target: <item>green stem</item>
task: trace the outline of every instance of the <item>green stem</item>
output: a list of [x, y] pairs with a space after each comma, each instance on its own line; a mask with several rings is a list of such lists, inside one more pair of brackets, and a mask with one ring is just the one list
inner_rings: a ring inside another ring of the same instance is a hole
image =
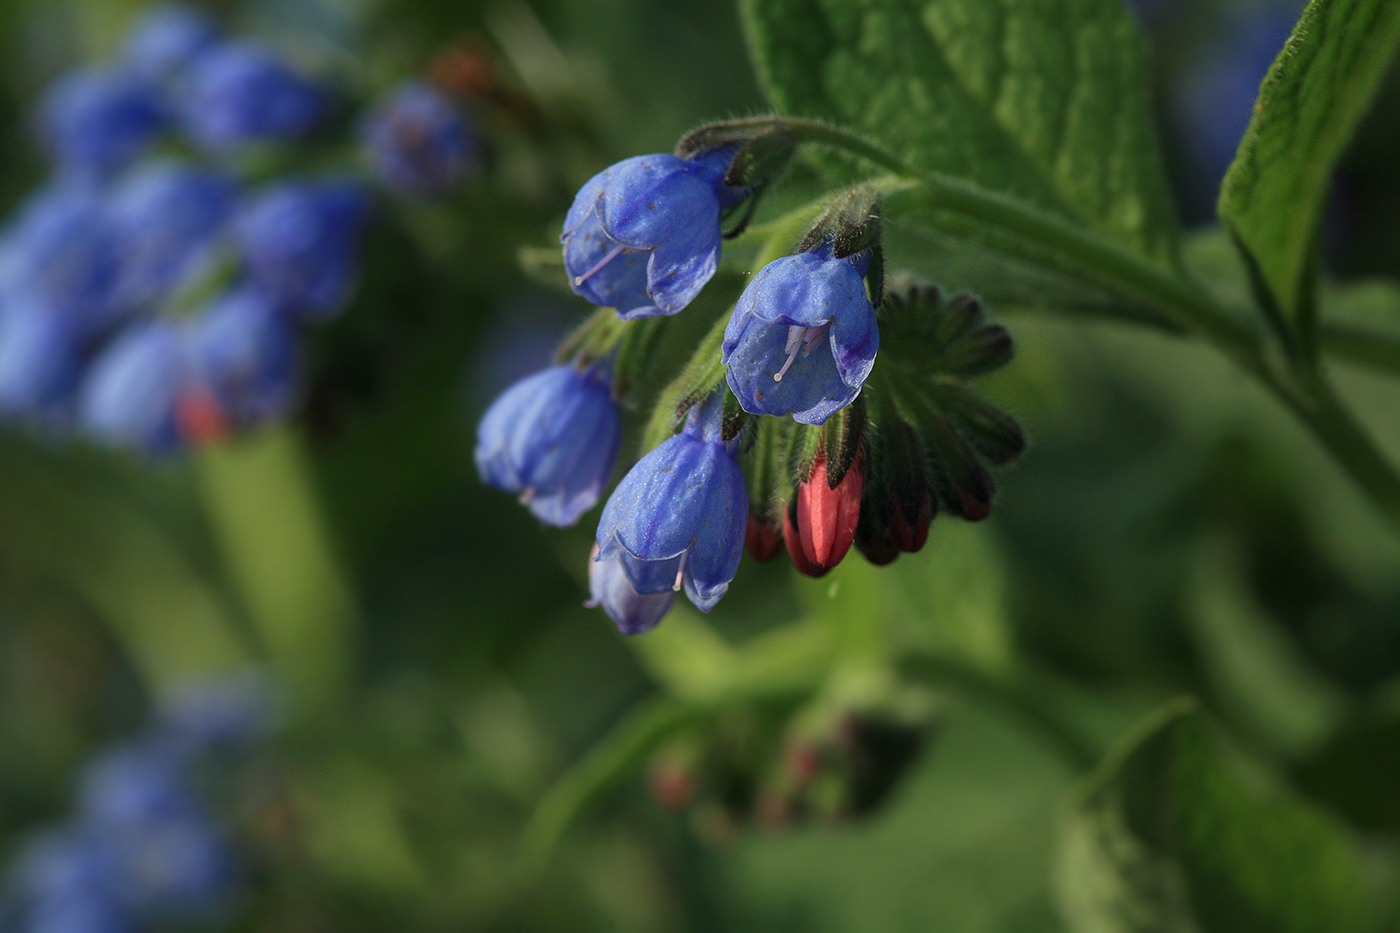
[[341, 704], [349, 687], [358, 624], [357, 607], [333, 552], [300, 445], [290, 429], [280, 428], [201, 452], [198, 463], [202, 491], [208, 515], [234, 580], [239, 584], [254, 627], [302, 712], [313, 715], [333, 713]]

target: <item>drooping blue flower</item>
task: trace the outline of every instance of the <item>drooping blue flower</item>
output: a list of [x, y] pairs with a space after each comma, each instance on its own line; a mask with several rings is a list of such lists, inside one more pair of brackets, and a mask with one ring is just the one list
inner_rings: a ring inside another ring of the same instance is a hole
[[36, 933], [68, 933], [72, 931], [90, 931], [94, 933], [129, 933], [133, 928], [118, 900], [120, 868], [100, 834], [83, 825], [46, 831], [32, 839], [21, 851], [10, 874], [10, 891], [18, 902], [19, 929]]
[[214, 46], [191, 62], [180, 108], [183, 125], [198, 144], [213, 151], [224, 151], [253, 142], [284, 140], [300, 136], [310, 131], [328, 108], [326, 93], [288, 66], [275, 52], [253, 42], [225, 42]]
[[598, 365], [584, 372], [567, 365], [544, 370], [513, 385], [492, 404], [479, 424], [475, 458], [483, 483], [521, 496], [521, 500], [542, 523], [563, 527], [571, 525], [600, 498], [615, 462], [621, 435], [621, 417], [605, 370]]
[[238, 189], [235, 180], [221, 172], [178, 164], [156, 163], [137, 171], [113, 192], [111, 206], [112, 221], [120, 256], [119, 301], [127, 308], [137, 308], [159, 300], [207, 263], [221, 234], [227, 227], [236, 207]]
[[244, 287], [225, 294], [214, 300], [192, 323], [189, 335], [190, 376], [187, 391], [201, 393], [203, 399], [217, 408], [223, 423], [229, 427], [246, 428], [262, 424], [286, 414], [296, 396], [298, 370], [297, 333], [285, 314], [264, 294]]
[[177, 402], [186, 384], [188, 369], [184, 336], [177, 324], [160, 318], [135, 323], [116, 336], [93, 361], [81, 390], [79, 417], [83, 429], [98, 441], [157, 454], [173, 451], [180, 443], [177, 419]]
[[60, 416], [68, 406], [81, 372], [83, 340], [72, 316], [56, 311], [44, 303], [25, 297], [7, 302], [0, 320], [0, 413], [12, 416]]
[[223, 911], [236, 885], [236, 858], [226, 836], [201, 809], [187, 813], [164, 816], [111, 833], [107, 841], [120, 868], [119, 902], [134, 917], [146, 923], [197, 919]]
[[358, 183], [345, 179], [286, 182], [260, 194], [237, 219], [237, 234], [252, 283], [274, 301], [308, 317], [325, 317], [340, 309], [349, 296], [355, 280], [358, 246], [368, 207], [366, 193]]
[[118, 68], [91, 68], [70, 73], [58, 80], [44, 95], [39, 111], [39, 135], [62, 169], [99, 175], [111, 172], [130, 161], [164, 129], [168, 119], [167, 109], [155, 86], [134, 70]]
[[737, 458], [738, 441], [721, 439], [722, 392], [716, 392], [710, 401], [692, 412], [685, 428], [643, 457], [622, 480], [605, 505], [596, 538], [599, 562], [619, 560], [634, 591], [643, 596], [684, 589], [687, 596], [701, 611], [709, 611], [726, 592], [742, 557], [748, 514], [748, 494]]
[[595, 543], [588, 568], [591, 599], [584, 605], [591, 607], [601, 606], [622, 632], [628, 635], [642, 634], [654, 628], [672, 607], [676, 596], [674, 589], [648, 594], [637, 593], [628, 577], [622, 559], [617, 555], [607, 559], [596, 559], [598, 548]]
[[798, 422], [819, 426], [858, 395], [875, 362], [879, 339], [876, 317], [863, 278], [871, 257], [867, 251], [845, 259], [834, 259], [830, 243], [818, 249], [773, 261], [757, 273], [741, 295], [725, 331], [721, 360], [727, 367], [727, 382], [743, 407], [749, 413], [782, 416], [789, 414]]
[[220, 38], [220, 30], [213, 20], [200, 11], [183, 5], [167, 4], [151, 8], [133, 27], [127, 36], [124, 59], [131, 67], [152, 78], [168, 78], [183, 70], [201, 53], [213, 47]]
[[80, 816], [84, 821], [111, 826], [137, 826], [163, 819], [185, 816], [197, 811], [198, 805], [189, 790], [183, 761], [169, 750], [148, 739], [110, 748], [88, 762], [79, 778], [78, 803]]
[[478, 157], [477, 141], [464, 115], [443, 92], [424, 82], [412, 82], [401, 87], [389, 98], [373, 109], [363, 125], [362, 139], [376, 173], [387, 186], [403, 192], [420, 196], [441, 195], [463, 180], [473, 167]]
[[673, 315], [693, 300], [717, 269], [721, 246], [720, 212], [740, 202], [747, 192], [729, 187], [723, 181], [735, 151], [727, 148], [704, 152], [686, 161], [668, 154], [643, 155], [624, 160], [595, 175], [580, 190], [567, 214], [561, 239], [569, 282], [575, 292], [595, 305], [615, 308], [621, 319]]

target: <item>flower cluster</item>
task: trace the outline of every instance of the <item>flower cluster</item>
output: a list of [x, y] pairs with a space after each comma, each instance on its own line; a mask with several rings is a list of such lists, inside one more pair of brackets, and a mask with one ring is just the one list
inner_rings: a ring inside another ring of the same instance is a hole
[[413, 83], [366, 111], [360, 132], [370, 176], [351, 163], [337, 172], [250, 179], [249, 151], [278, 144], [295, 156], [298, 142], [330, 130], [342, 101], [330, 86], [309, 77], [272, 45], [224, 35], [216, 23], [192, 9], [162, 6], [135, 25], [118, 60], [62, 76], [40, 101], [36, 129], [53, 162], [52, 178], [23, 204], [0, 233], [0, 414], [52, 431], [77, 430], [98, 441], [158, 455], [281, 418], [292, 412], [299, 395], [301, 326], [327, 320], [346, 306], [355, 288], [360, 240], [371, 213], [371, 182], [408, 195], [438, 195], [466, 176], [478, 153], [469, 124], [451, 101], [425, 84]]
[[192, 688], [159, 711], [142, 736], [99, 752], [80, 770], [76, 810], [70, 819], [35, 835], [10, 866], [4, 913], [18, 930], [132, 930], [210, 920], [226, 913], [239, 889], [240, 868], [237, 847], [199, 780], [212, 770], [227, 783], [229, 765], [266, 735], [273, 722], [266, 684], [256, 679], [239, 679]]
[[[682, 591], [701, 611], [709, 611], [727, 591], [745, 547], [763, 561], [785, 548], [800, 572], [819, 577], [841, 562], [854, 546], [876, 564], [922, 547], [938, 508], [972, 521], [988, 515], [993, 485], [985, 464], [1006, 464], [1026, 443], [1015, 421], [980, 399], [965, 383], [1010, 361], [1012, 343], [1004, 328], [985, 322], [980, 304], [967, 295], [946, 302], [935, 288], [885, 296], [880, 208], [874, 187], [860, 186], [836, 198], [789, 255], [768, 263], [750, 279], [721, 332], [716, 328], [669, 391], [676, 407], [661, 407], [649, 433], [653, 448], [627, 472], [604, 506], [589, 567], [591, 598], [629, 635], [657, 625]], [[775, 117], [704, 127], [683, 139], [675, 155], [654, 154], [623, 160], [586, 181], [568, 212], [560, 241], [572, 291], [603, 309], [586, 323], [563, 355], [573, 362], [522, 381], [502, 396], [482, 418], [476, 460], [485, 483], [513, 492], [548, 524], [569, 525], [600, 499], [617, 455], [620, 398], [654, 332], [695, 298], [716, 272], [728, 218], [738, 215], [741, 229], [771, 178], [792, 155], [796, 128]]]

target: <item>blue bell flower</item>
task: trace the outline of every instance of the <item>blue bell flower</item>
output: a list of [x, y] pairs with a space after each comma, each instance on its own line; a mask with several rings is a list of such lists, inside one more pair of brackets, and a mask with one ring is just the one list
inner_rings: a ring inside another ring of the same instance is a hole
[[597, 533], [598, 562], [619, 560], [633, 589], [642, 596], [684, 590], [691, 602], [707, 613], [726, 592], [742, 557], [748, 514], [748, 493], [737, 458], [738, 441], [721, 439], [722, 392], [716, 392], [709, 402], [692, 412], [685, 428], [648, 453], [627, 474], [607, 501]]
[[389, 187], [411, 195], [432, 196], [444, 194], [465, 178], [479, 157], [477, 141], [464, 115], [444, 93], [426, 83], [412, 82], [403, 86], [368, 114], [361, 133], [364, 146], [379, 178]]
[[60, 313], [41, 302], [23, 298], [8, 301], [0, 320], [0, 413], [16, 417], [36, 417], [61, 416], [67, 411], [81, 372], [83, 341], [71, 315]]
[[275, 302], [310, 318], [326, 317], [339, 310], [348, 299], [354, 285], [359, 241], [369, 205], [362, 186], [348, 179], [284, 182], [260, 194], [241, 214], [236, 225], [251, 283]]
[[620, 319], [673, 315], [692, 301], [716, 271], [721, 248], [720, 213], [738, 203], [748, 192], [728, 187], [723, 180], [734, 154], [732, 147], [705, 152], [686, 160], [667, 154], [637, 156], [618, 163], [594, 176], [581, 188], [566, 217], [561, 238], [570, 285], [576, 293], [595, 305], [615, 308]]
[[820, 249], [775, 260], [757, 273], [741, 295], [724, 333], [721, 360], [727, 367], [727, 382], [744, 409], [750, 413], [792, 417], [803, 424], [822, 425], [836, 411], [850, 403], [859, 393], [874, 364], [879, 342], [875, 311], [869, 299], [863, 277], [871, 259], [868, 251], [843, 259], [834, 259], [829, 242]]
[[178, 400], [186, 382], [188, 370], [183, 332], [175, 323], [162, 319], [149, 319], [132, 325], [117, 335], [93, 361], [81, 390], [79, 417], [82, 426], [95, 440], [157, 454], [172, 452], [181, 445], [176, 413]]
[[513, 385], [492, 404], [479, 424], [475, 461], [485, 484], [521, 495], [521, 500], [540, 521], [555, 526], [569, 526], [598, 501], [615, 464], [621, 435], [621, 416], [604, 369], [597, 366], [584, 372], [567, 365], [548, 368]]
[[38, 120], [41, 139], [54, 156], [62, 170], [96, 176], [105, 175], [129, 162], [165, 128], [168, 118], [166, 106], [155, 86], [134, 70], [118, 68], [90, 68], [69, 73], [57, 81], [45, 94], [40, 105]]
[[221, 172], [177, 164], [154, 163], [127, 177], [111, 196], [111, 212], [113, 228], [120, 257], [119, 301], [124, 307], [133, 309], [156, 302], [206, 266], [222, 233], [226, 230], [236, 207], [238, 192], [236, 181]]
[[188, 339], [191, 372], [186, 392], [200, 393], [203, 400], [215, 406], [224, 426], [246, 428], [266, 423], [288, 413], [296, 396], [298, 371], [297, 334], [292, 324], [273, 302], [252, 289], [238, 289], [215, 299], [191, 324]]
[[180, 107], [183, 125], [197, 143], [214, 152], [230, 150], [249, 143], [285, 140], [301, 136], [311, 130], [329, 107], [324, 91], [297, 73], [273, 51], [255, 43], [230, 41], [214, 46], [190, 63]]
[[598, 549], [595, 543], [588, 567], [590, 599], [585, 605], [591, 608], [601, 606], [622, 632], [628, 635], [642, 634], [654, 628], [672, 607], [677, 593], [672, 589], [650, 594], [639, 594], [628, 578], [620, 556], [602, 560], [596, 559]]

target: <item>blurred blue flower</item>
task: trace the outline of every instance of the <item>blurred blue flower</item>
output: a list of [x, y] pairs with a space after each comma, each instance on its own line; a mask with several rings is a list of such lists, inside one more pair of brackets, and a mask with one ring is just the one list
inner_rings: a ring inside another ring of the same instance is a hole
[[1254, 6], [1225, 20], [1215, 38], [1189, 64], [1173, 91], [1175, 109], [1184, 131], [1184, 138], [1204, 174], [1200, 184], [1211, 201], [1248, 126], [1261, 83], [1289, 37], [1300, 12], [1296, 4]]
[[200, 811], [157, 818], [112, 834], [105, 841], [120, 869], [119, 902], [136, 918], [149, 921], [191, 919], [222, 912], [236, 886], [236, 861], [232, 847], [217, 826]]
[[120, 253], [120, 302], [129, 309], [158, 301], [207, 263], [213, 247], [233, 216], [238, 194], [237, 183], [224, 173], [185, 165], [157, 163], [142, 168], [129, 177], [113, 192], [111, 206], [112, 222]]
[[622, 632], [628, 635], [642, 634], [653, 629], [669, 611], [676, 597], [675, 590], [669, 588], [661, 592], [646, 594], [638, 593], [629, 579], [620, 554], [607, 559], [597, 559], [598, 548], [595, 543], [588, 567], [590, 594], [589, 607], [601, 606]]
[[115, 336], [92, 363], [81, 389], [79, 416], [82, 428], [96, 440], [155, 454], [171, 452], [181, 446], [176, 415], [178, 399], [186, 383], [188, 368], [184, 335], [176, 323], [162, 319], [148, 319], [134, 324]]
[[174, 4], [155, 6], [144, 14], [127, 35], [124, 57], [131, 67], [153, 78], [168, 78], [188, 66], [195, 58], [218, 42], [221, 34], [217, 25], [205, 14], [190, 7]]
[[183, 758], [154, 741], [144, 740], [110, 748], [88, 762], [79, 778], [78, 805], [80, 818], [94, 825], [137, 827], [159, 820], [187, 817], [198, 812], [198, 805], [188, 789]]
[[709, 611], [726, 592], [742, 557], [748, 514], [748, 495], [737, 457], [738, 441], [721, 439], [722, 390], [702, 406], [693, 409], [684, 430], [652, 450], [630, 470], [607, 501], [597, 532], [598, 561], [620, 560], [629, 582], [637, 594], [648, 595], [684, 588], [687, 596], [701, 611]]
[[567, 365], [548, 368], [513, 385], [495, 401], [479, 423], [475, 461], [485, 484], [521, 495], [521, 501], [543, 522], [560, 527], [571, 525], [599, 499], [614, 466], [621, 435], [621, 417], [606, 372], [598, 365], [585, 372]]
[[194, 681], [166, 693], [157, 708], [155, 729], [178, 749], [202, 752], [224, 747], [241, 745], [266, 737], [277, 723], [277, 697], [267, 672], [256, 670], [214, 681]]
[[215, 45], [191, 62], [180, 107], [183, 124], [197, 143], [213, 151], [223, 151], [252, 142], [282, 140], [301, 136], [310, 131], [328, 108], [326, 93], [293, 70], [271, 50], [251, 42], [230, 42]]
[[19, 293], [67, 318], [84, 337], [96, 334], [110, 325], [122, 308], [117, 294], [120, 271], [119, 247], [106, 201], [95, 187], [82, 184], [58, 184], [42, 189], [27, 201], [7, 235], [5, 282], [10, 295]]
[[23, 297], [7, 302], [0, 320], [0, 412], [12, 416], [53, 416], [62, 414], [75, 390], [81, 371], [83, 341], [72, 316], [57, 312], [42, 302]]
[[362, 130], [362, 139], [376, 173], [387, 186], [413, 195], [426, 196], [441, 195], [463, 180], [475, 164], [479, 153], [476, 138], [460, 109], [441, 90], [422, 82], [413, 82], [403, 86], [369, 113]]
[[740, 202], [746, 192], [725, 186], [724, 178], [734, 154], [732, 147], [702, 153], [687, 161], [668, 154], [643, 155], [624, 160], [595, 175], [579, 191], [567, 215], [560, 240], [572, 290], [595, 305], [615, 308], [620, 319], [672, 315], [692, 301], [716, 271], [721, 248], [720, 212]]
[[70, 73], [59, 79], [45, 94], [40, 104], [38, 120], [40, 137], [62, 169], [84, 174], [104, 174], [121, 167], [148, 145], [165, 127], [169, 114], [155, 86], [133, 70], [116, 68], [91, 68]]
[[238, 218], [237, 232], [252, 283], [275, 301], [308, 317], [324, 317], [338, 310], [348, 298], [354, 283], [359, 240], [368, 209], [367, 194], [358, 183], [343, 179], [285, 182], [259, 195]]
[[297, 334], [290, 321], [271, 300], [259, 292], [244, 287], [219, 296], [192, 322], [189, 334], [190, 374], [187, 391], [201, 393], [204, 400], [216, 407], [222, 422], [229, 427], [245, 428], [260, 425], [286, 414], [296, 395], [298, 370]]
[[721, 360], [727, 367], [727, 382], [743, 407], [749, 413], [782, 416], [790, 413], [797, 422], [819, 426], [858, 395], [874, 364], [879, 342], [877, 321], [863, 278], [871, 257], [867, 251], [845, 259], [834, 259], [830, 243], [817, 250], [777, 259], [758, 272], [744, 290], [725, 329]]

